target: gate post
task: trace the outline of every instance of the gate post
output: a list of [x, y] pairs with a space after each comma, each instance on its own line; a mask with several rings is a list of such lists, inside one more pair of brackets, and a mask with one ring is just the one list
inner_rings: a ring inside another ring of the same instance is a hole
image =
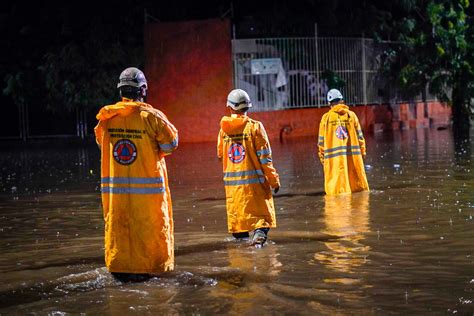
[[367, 75], [366, 70], [367, 72], [366, 65], [366, 56], [365, 43], [365, 39], [364, 34], [361, 39], [362, 49], [362, 75], [363, 95], [363, 102], [367, 107]]
[[317, 105], [319, 109], [321, 106], [320, 99], [320, 85], [319, 66], [319, 60], [318, 41], [318, 32], [317, 23], [314, 24], [315, 35], [315, 39], [316, 57], [315, 55], [316, 61], [316, 70], [317, 90]]

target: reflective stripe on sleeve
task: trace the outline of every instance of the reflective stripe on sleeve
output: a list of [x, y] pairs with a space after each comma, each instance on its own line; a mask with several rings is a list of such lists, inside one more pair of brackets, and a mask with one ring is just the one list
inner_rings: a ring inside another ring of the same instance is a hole
[[177, 147], [178, 143], [178, 135], [171, 143], [163, 144], [159, 144], [160, 149], [164, 152], [170, 152]]
[[272, 154], [271, 153], [271, 150], [269, 149], [262, 149], [264, 150], [260, 150], [256, 152], [257, 156], [268, 155]]
[[263, 164], [267, 164], [272, 162], [272, 158], [262, 158], [264, 159], [260, 159], [260, 163]]
[[324, 136], [319, 136], [318, 146], [319, 144], [319, 146], [323, 146], [324, 144]]

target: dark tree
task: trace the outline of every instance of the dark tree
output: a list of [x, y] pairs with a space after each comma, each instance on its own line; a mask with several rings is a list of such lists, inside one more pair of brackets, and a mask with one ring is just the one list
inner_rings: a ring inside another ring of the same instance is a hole
[[129, 66], [143, 67], [143, 25], [144, 21], [143, 8], [139, 6], [132, 6], [127, 2], [108, 8], [92, 8], [79, 3], [61, 7], [34, 8], [11, 5], [10, 13], [4, 17], [6, 24], [2, 23], [3, 27], [2, 33], [7, 35], [8, 53], [1, 55], [5, 62], [1, 72], [6, 84], [3, 93], [11, 97], [13, 104], [36, 104], [41, 100], [41, 104], [54, 111], [68, 111], [94, 108], [112, 102], [117, 97], [116, 84], [120, 71]]
[[453, 128], [455, 135], [464, 138], [469, 138], [470, 121], [472, 113], [470, 102], [473, 95], [474, 70], [472, 66], [474, 53], [472, 18], [468, 0], [406, 0], [400, 2], [393, 12], [398, 12], [398, 16], [389, 15], [382, 25], [381, 33], [391, 34], [391, 39], [395, 41], [390, 49], [386, 53], [386, 66], [391, 74], [406, 93], [411, 95], [423, 93], [428, 85], [431, 93], [437, 95], [440, 99], [452, 105], [453, 117]]

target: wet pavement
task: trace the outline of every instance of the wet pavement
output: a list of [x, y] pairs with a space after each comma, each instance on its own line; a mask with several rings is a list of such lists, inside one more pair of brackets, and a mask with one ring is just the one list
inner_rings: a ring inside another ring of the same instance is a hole
[[309, 138], [272, 142], [274, 162], [282, 180], [282, 188], [275, 198], [278, 228], [271, 230], [269, 244], [260, 250], [235, 241], [227, 234], [224, 191], [221, 166], [215, 157], [215, 143], [184, 144], [167, 160], [173, 200], [176, 237], [176, 271], [143, 282], [121, 283], [110, 276], [103, 264], [103, 225], [99, 188], [99, 152], [95, 145], [71, 146], [42, 145], [33, 148], [1, 149], [0, 198], [0, 314], [142, 314], [297, 314], [330, 315], [406, 314], [419, 315], [474, 315], [474, 185], [472, 143], [454, 144], [451, 131], [418, 129], [387, 134], [367, 135], [368, 156], [365, 162], [371, 192], [334, 197], [324, 196], [322, 169], [317, 159], [315, 139]]

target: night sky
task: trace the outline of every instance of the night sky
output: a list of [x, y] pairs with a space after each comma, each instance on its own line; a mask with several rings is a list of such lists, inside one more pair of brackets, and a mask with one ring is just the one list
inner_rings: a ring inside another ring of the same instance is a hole
[[397, 1], [327, 0], [282, 1], [250, 1], [246, 0], [234, 1], [217, 0], [211, 1], [129, 1], [106, 1], [92, 2], [82, 1], [35, 3], [31, 4], [24, 1], [3, 3], [0, 18], [3, 30], [12, 33], [28, 26], [35, 27], [38, 33], [43, 34], [36, 39], [41, 40], [68, 27], [73, 28], [72, 23], [83, 28], [92, 27], [91, 19], [98, 18], [110, 24], [120, 23], [121, 18], [132, 18], [138, 26], [144, 23], [146, 15], [149, 22], [158, 21], [164, 22], [225, 17], [231, 18], [236, 25], [238, 37], [272, 36], [306, 36], [314, 34], [314, 23], [318, 23], [319, 31], [322, 36], [360, 36], [362, 32], [369, 33], [375, 28], [380, 16], [377, 10], [389, 11], [396, 16]]

